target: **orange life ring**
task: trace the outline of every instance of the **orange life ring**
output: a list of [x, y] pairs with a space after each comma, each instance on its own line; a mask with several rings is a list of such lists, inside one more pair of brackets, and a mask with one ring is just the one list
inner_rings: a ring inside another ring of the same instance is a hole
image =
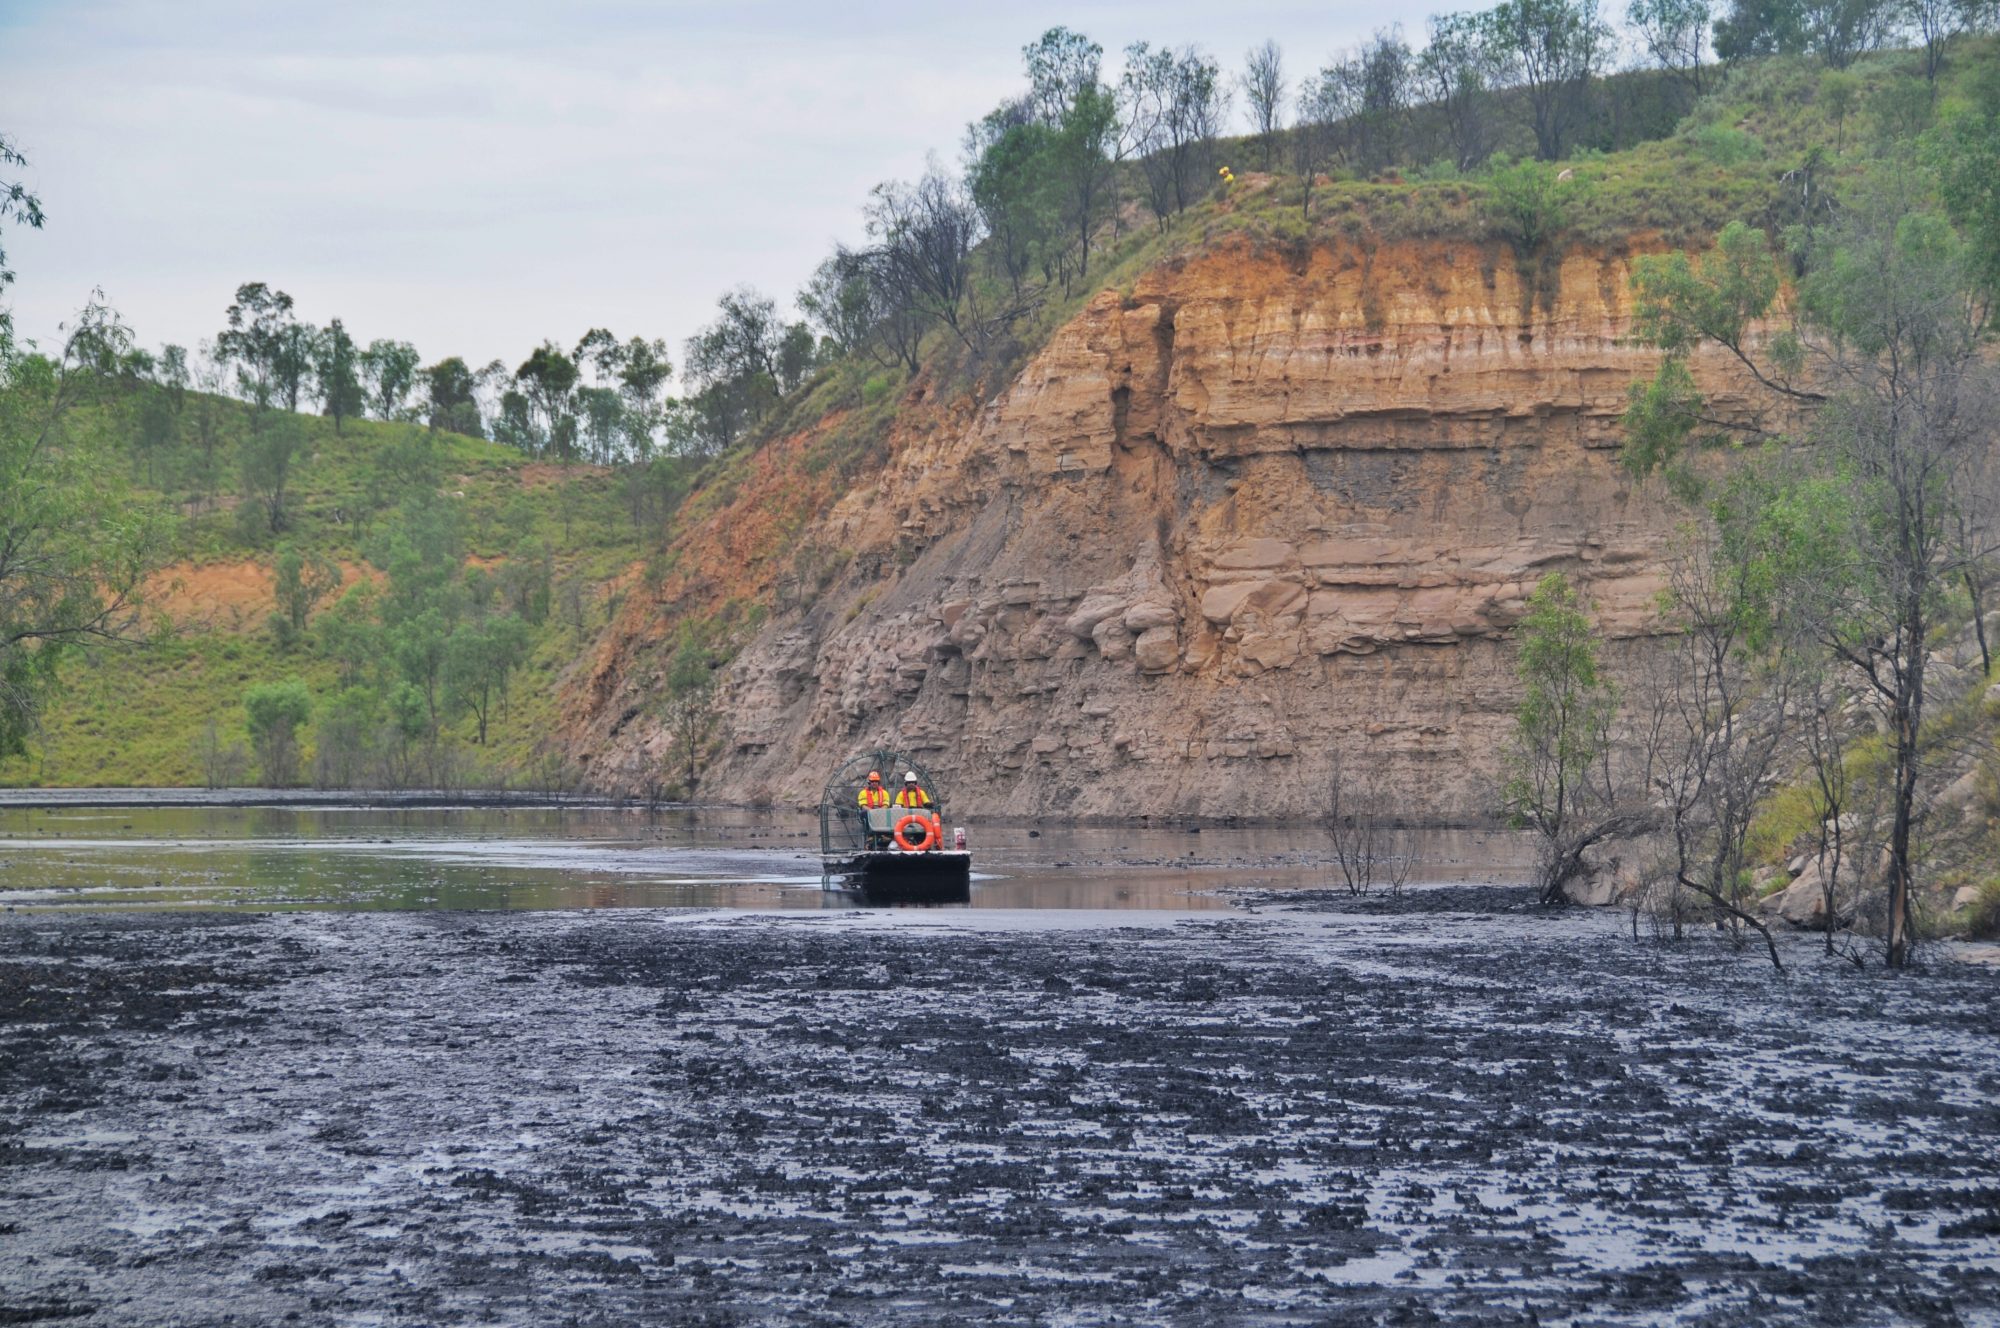
[[[893, 835], [898, 847], [907, 852], [921, 852], [934, 847], [940, 836], [933, 828], [932, 820], [919, 812], [912, 812], [900, 818], [895, 824]], [[905, 835], [913, 826], [918, 833], [914, 841]]]

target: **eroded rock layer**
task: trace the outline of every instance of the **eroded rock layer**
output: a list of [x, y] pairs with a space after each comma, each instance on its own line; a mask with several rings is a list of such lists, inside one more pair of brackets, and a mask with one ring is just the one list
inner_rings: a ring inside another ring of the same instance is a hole
[[[1411, 814], [1457, 817], [1487, 812], [1516, 696], [1510, 633], [1537, 578], [1558, 569], [1579, 581], [1622, 659], [1653, 631], [1664, 547], [1681, 515], [1665, 492], [1630, 481], [1616, 456], [1628, 385], [1654, 368], [1655, 356], [1631, 336], [1626, 259], [1580, 252], [1525, 276], [1508, 251], [1444, 245], [1285, 252], [1227, 248], [1154, 269], [1128, 293], [1101, 293], [968, 425], [905, 438], [886, 470], [797, 539], [849, 555], [847, 576], [804, 609], [774, 615], [723, 676], [718, 752], [703, 785], [737, 798], [813, 801], [827, 772], [857, 748], [896, 741], [922, 754], [965, 814], [1308, 816], [1324, 808], [1331, 765], [1369, 769]], [[643, 704], [656, 679], [612, 646], [578, 692], [576, 745], [599, 785], [640, 787], [665, 763], [662, 736]], [[1718, 361], [1695, 366], [1724, 411], [1748, 413], [1754, 400]]]

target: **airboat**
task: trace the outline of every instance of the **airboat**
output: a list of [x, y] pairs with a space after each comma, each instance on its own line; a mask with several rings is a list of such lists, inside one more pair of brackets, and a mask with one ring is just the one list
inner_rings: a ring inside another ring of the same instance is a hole
[[[823, 868], [822, 881], [824, 889], [858, 894], [870, 902], [950, 903], [970, 900], [970, 853], [965, 848], [962, 828], [947, 833], [942, 818], [940, 789], [928, 770], [907, 755], [885, 748], [856, 756], [840, 768], [825, 785], [819, 809]], [[910, 772], [931, 802], [923, 807], [863, 807], [859, 796], [871, 771], [879, 771], [892, 799]]]

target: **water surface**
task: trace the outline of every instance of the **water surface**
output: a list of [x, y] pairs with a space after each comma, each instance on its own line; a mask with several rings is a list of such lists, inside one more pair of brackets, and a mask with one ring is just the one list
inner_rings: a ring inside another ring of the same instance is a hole
[[[162, 790], [0, 795], [0, 906], [15, 909], [502, 909], [651, 908], [816, 909], [857, 907], [853, 897], [822, 890], [816, 820], [805, 814], [740, 809], [652, 809], [589, 802], [414, 805], [339, 795], [261, 805], [252, 792], [218, 795]], [[1323, 888], [1337, 881], [1327, 841], [1316, 827], [1094, 827], [968, 825], [975, 860], [972, 908], [1212, 910], [1229, 907], [1228, 888]], [[1431, 881], [1519, 880], [1525, 858], [1518, 837], [1491, 832], [1441, 831], [1424, 835], [1418, 880]]]

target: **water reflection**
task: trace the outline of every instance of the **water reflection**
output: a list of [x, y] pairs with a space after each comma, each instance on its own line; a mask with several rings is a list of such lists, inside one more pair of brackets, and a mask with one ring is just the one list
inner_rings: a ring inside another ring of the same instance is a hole
[[[816, 827], [811, 816], [765, 811], [565, 805], [382, 807], [333, 798], [311, 806], [0, 806], [0, 905], [12, 910], [98, 908], [415, 909], [731, 908], [808, 909], [855, 907], [854, 897], [821, 891]], [[1235, 887], [1324, 887], [1332, 883], [1325, 839], [1314, 827], [1177, 828], [971, 827], [976, 873], [970, 908], [1209, 910], [1229, 906], [1221, 891]], [[1425, 880], [1511, 880], [1521, 878], [1522, 848], [1513, 835], [1447, 830], [1426, 837]]]

